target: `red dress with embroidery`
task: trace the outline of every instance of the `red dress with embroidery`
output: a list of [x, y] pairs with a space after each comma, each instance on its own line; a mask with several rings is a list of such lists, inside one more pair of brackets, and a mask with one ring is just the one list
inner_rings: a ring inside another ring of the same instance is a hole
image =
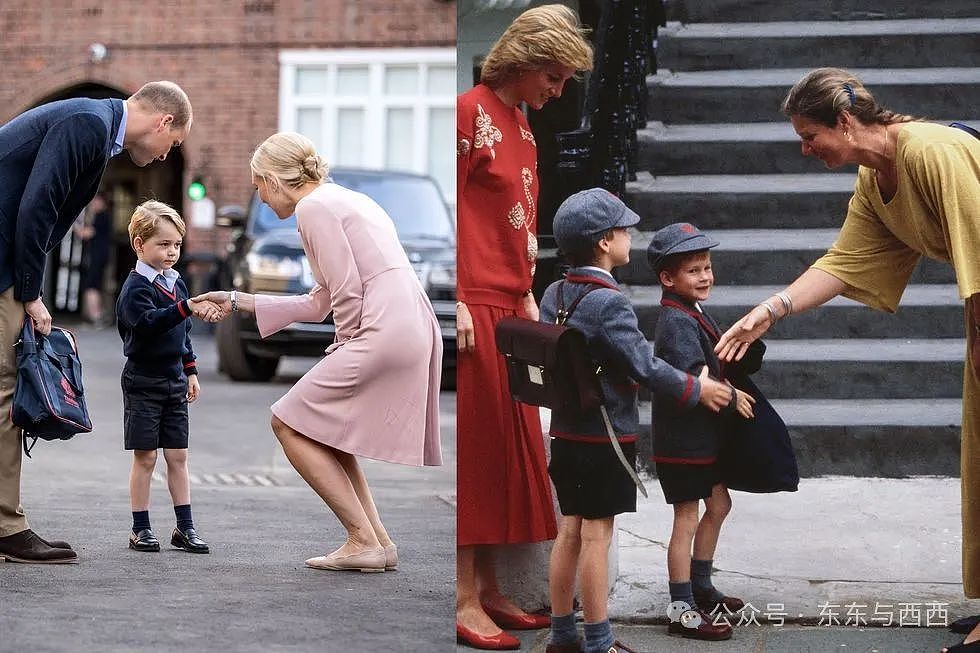
[[488, 86], [479, 85], [457, 98], [457, 231], [458, 299], [466, 304], [474, 321], [476, 351], [459, 354], [457, 376], [457, 545], [524, 543], [554, 539], [556, 527], [542, 434], [537, 408], [516, 404], [510, 397], [504, 359], [496, 350], [493, 327], [504, 316], [518, 314], [524, 292], [530, 288], [537, 254], [536, 225], [537, 196], [536, 145], [525, 117], [518, 109], [505, 105]]

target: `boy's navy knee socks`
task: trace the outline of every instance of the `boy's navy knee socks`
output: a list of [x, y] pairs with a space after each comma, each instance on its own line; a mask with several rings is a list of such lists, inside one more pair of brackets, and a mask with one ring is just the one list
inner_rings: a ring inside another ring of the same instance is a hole
[[723, 599], [723, 595], [714, 587], [711, 579], [713, 560], [700, 560], [692, 559], [691, 564], [691, 578], [693, 593], [713, 603], [719, 602]]
[[181, 532], [185, 532], [188, 528], [194, 528], [194, 525], [192, 517], [191, 505], [189, 504], [178, 506], [174, 506], [174, 509], [177, 522], [177, 527]]
[[560, 616], [551, 615], [551, 634], [550, 643], [556, 645], [563, 645], [576, 643], [578, 640], [578, 633], [576, 629], [574, 611], [568, 614]]
[[133, 525], [132, 529], [134, 534], [138, 534], [142, 530], [149, 529], [151, 528], [148, 510], [143, 511], [132, 511], [133, 521]]

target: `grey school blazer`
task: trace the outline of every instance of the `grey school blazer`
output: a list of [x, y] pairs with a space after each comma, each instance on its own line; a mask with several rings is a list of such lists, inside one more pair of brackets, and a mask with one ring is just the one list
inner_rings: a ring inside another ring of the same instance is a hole
[[[602, 369], [600, 379], [606, 406], [614, 431], [621, 442], [635, 441], [639, 430], [638, 400], [637, 393], [639, 384], [663, 393], [688, 408], [698, 405], [701, 387], [696, 376], [679, 371], [656, 357], [638, 325], [637, 318], [629, 299], [622, 293], [611, 275], [598, 268], [571, 268], [564, 282], [552, 283], [545, 292], [540, 305], [540, 320], [546, 322], [555, 322], [559, 301], [559, 285], [566, 310], [592, 284], [602, 286], [582, 299], [566, 324], [584, 332], [592, 354]], [[557, 410], [552, 413], [550, 434], [554, 437], [576, 440], [602, 442], [609, 439], [599, 410], [585, 418], [569, 416]]]

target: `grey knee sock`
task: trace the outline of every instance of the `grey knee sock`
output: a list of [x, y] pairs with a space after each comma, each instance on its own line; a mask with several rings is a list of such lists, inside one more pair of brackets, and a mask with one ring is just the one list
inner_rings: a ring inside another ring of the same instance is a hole
[[723, 596], [713, 585], [711, 579], [713, 560], [702, 560], [692, 559], [691, 564], [691, 577], [693, 593], [703, 598], [706, 598], [715, 603], [720, 602]]
[[585, 623], [584, 628], [586, 643], [586, 653], [607, 653], [608, 649], [614, 645], [615, 641], [609, 621], [608, 619], [597, 623]]
[[696, 608], [696, 603], [693, 595], [692, 584], [689, 580], [688, 582], [669, 582], [669, 589], [670, 597], [672, 602], [679, 601], [685, 602], [692, 608]]
[[574, 612], [560, 616], [552, 614], [551, 619], [551, 631], [550, 644], [559, 645], [573, 644], [578, 641], [578, 633], [576, 628]]

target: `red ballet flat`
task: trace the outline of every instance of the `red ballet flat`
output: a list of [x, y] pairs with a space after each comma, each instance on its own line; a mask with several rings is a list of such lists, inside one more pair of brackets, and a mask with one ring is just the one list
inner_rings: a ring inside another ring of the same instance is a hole
[[550, 616], [525, 613], [517, 615], [506, 613], [487, 605], [482, 606], [489, 617], [499, 626], [504, 629], [521, 630], [536, 630], [550, 627], [551, 623]]
[[515, 637], [505, 632], [492, 636], [485, 636], [472, 631], [457, 623], [456, 625], [457, 641], [473, 648], [485, 650], [515, 650], [520, 648], [520, 641]]

